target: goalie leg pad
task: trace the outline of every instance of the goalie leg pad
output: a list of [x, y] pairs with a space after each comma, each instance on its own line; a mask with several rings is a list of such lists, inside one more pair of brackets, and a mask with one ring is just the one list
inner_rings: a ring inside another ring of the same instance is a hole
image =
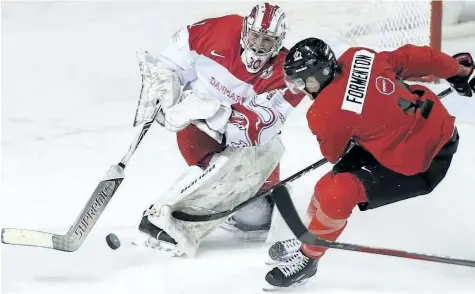
[[190, 257], [194, 256], [201, 240], [227, 218], [206, 222], [186, 222], [175, 219], [171, 216], [171, 211], [178, 210], [196, 214], [201, 214], [213, 212], [219, 212], [231, 209], [255, 195], [278, 164], [284, 152], [284, 148], [280, 138], [276, 137], [264, 145], [244, 148], [238, 148], [228, 147], [222, 152], [213, 156], [207, 169], [199, 172], [196, 167], [190, 167], [193, 171], [189, 171], [183, 176], [154, 204], [148, 217], [150, 222], [163, 229], [178, 243], [178, 249]]

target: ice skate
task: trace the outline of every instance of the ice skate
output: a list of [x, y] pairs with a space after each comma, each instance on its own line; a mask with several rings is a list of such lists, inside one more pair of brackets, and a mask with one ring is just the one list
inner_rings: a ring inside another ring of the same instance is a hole
[[143, 216], [143, 217], [139, 226], [139, 230], [142, 234], [141, 238], [134, 242], [133, 241], [133, 245], [142, 246], [156, 250], [168, 252], [171, 256], [181, 256], [183, 253], [178, 250], [176, 241], [171, 237], [163, 230], [157, 227], [148, 220], [148, 216]]
[[297, 239], [293, 238], [274, 243], [268, 250], [268, 259], [265, 263], [269, 265], [274, 265], [286, 262], [294, 253], [298, 252], [302, 243]]
[[305, 255], [299, 250], [288, 258], [287, 262], [276, 267], [269, 271], [265, 277], [266, 285], [263, 290], [268, 291], [291, 287], [299, 286], [305, 284], [308, 280], [317, 273], [318, 259], [311, 259]]

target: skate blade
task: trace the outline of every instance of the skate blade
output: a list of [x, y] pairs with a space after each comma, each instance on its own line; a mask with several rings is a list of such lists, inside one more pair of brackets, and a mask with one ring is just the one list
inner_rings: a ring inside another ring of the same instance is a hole
[[248, 242], [263, 242], [267, 239], [268, 233], [268, 231], [259, 231], [247, 232], [239, 231], [237, 238], [243, 241]]
[[220, 228], [232, 234], [235, 239], [246, 242], [262, 242], [266, 241], [268, 235], [268, 231], [248, 231], [248, 232], [240, 230], [232, 226], [228, 227], [221, 226]]
[[307, 283], [308, 281], [308, 279], [303, 279], [295, 283], [290, 286], [286, 287], [282, 287], [274, 286], [266, 282], [266, 286], [265, 284], [262, 290], [265, 292], [269, 292], [280, 291], [289, 290], [294, 288], [299, 287]]

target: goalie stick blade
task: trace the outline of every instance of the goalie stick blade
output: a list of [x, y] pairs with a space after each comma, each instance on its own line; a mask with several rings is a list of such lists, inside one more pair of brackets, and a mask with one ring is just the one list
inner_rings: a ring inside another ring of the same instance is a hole
[[6, 244], [17, 245], [30, 246], [48, 248], [54, 249], [53, 238], [53, 234], [37, 231], [28, 230], [20, 229], [4, 228], [2, 229], [1, 238], [2, 243]]
[[6, 244], [24, 246], [29, 246], [46, 248], [68, 252], [74, 252], [80, 247], [98, 219], [117, 190], [125, 176], [123, 167], [120, 165], [114, 165], [109, 170], [103, 180], [99, 183], [85, 206], [71, 227], [66, 235], [60, 235], [44, 232], [31, 230], [7, 228], [2, 230], [2, 243]]
[[475, 260], [460, 259], [408, 252], [399, 250], [379, 248], [343, 243], [327, 241], [319, 238], [308, 230], [303, 223], [300, 218], [291, 199], [291, 197], [285, 186], [279, 186], [274, 189], [274, 193], [272, 195], [277, 207], [288, 226], [295, 236], [302, 242], [311, 245], [343, 250], [360, 252], [397, 257], [409, 259], [442, 263], [471, 267], [475, 267]]
[[57, 235], [45, 232], [39, 231], [20, 229], [8, 228], [2, 229], [2, 234], [1, 241], [5, 244], [22, 246], [39, 247], [43, 248], [59, 250], [60, 251], [71, 252], [75, 251], [79, 248], [80, 242], [78, 239], [73, 236], [69, 235]]

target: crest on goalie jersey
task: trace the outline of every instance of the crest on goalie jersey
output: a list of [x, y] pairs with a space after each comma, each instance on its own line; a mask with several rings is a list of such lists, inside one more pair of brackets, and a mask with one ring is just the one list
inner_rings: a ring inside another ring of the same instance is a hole
[[[229, 120], [230, 124], [235, 127], [233, 131], [236, 132], [244, 132], [243, 136], [238, 136], [246, 138], [247, 143], [243, 141], [235, 142], [227, 142], [234, 147], [247, 147], [261, 144], [271, 138], [267, 135], [266, 130], [273, 127], [276, 123], [283, 123], [283, 119], [281, 119], [278, 113], [274, 109], [257, 104], [254, 99], [250, 99], [242, 106], [245, 106], [241, 112], [233, 111]], [[257, 113], [259, 116], [252, 115], [252, 113]]]

